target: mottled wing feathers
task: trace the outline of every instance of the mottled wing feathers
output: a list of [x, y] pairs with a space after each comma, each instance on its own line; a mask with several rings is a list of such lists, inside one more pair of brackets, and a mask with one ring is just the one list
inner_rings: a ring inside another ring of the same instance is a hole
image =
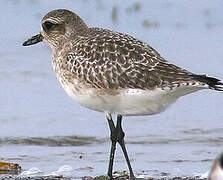
[[73, 45], [72, 51], [68, 53], [67, 61], [70, 71], [81, 80], [91, 86], [98, 88], [108, 88], [113, 89], [128, 88], [151, 89], [158, 87], [162, 88], [175, 86], [181, 82], [189, 81], [193, 79], [191, 73], [172, 64], [163, 59], [155, 50], [146, 44], [130, 36], [108, 30], [92, 28], [87, 38], [85, 37], [80, 37], [75, 40], [72, 45]]

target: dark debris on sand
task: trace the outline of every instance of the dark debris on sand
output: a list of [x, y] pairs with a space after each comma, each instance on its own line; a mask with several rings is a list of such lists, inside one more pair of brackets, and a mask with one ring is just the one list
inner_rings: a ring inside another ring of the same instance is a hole
[[[71, 178], [60, 176], [44, 176], [26, 177], [20, 177], [13, 175], [6, 175], [4, 176], [0, 176], [0, 180], [69, 180], [78, 179], [80, 178]], [[202, 178], [202, 179], [198, 177], [171, 177], [173, 178], [167, 177], [163, 177], [161, 178], [137, 178], [137, 180], [207, 180], [206, 178]], [[109, 180], [109, 177], [107, 176], [100, 176], [96, 177], [86, 176], [80, 179], [84, 180]], [[120, 176], [118, 177], [114, 177], [115, 180], [127, 180], [130, 178], [127, 176]]]
[[[136, 180], [207, 180], [207, 178], [193, 177], [171, 177], [173, 178], [169, 177], [155, 178], [150, 177], [152, 178], [136, 178]], [[94, 178], [92, 177], [83, 177], [82, 180], [109, 180], [108, 176], [99, 176]], [[114, 178], [114, 180], [127, 180], [130, 178], [127, 176], [122, 176]]]

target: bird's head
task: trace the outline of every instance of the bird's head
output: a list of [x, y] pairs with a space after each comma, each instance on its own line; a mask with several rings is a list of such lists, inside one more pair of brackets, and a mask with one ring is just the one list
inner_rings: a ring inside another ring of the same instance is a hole
[[42, 31], [38, 34], [32, 37], [23, 43], [24, 46], [27, 46], [35, 44], [43, 41], [48, 42], [52, 49], [53, 48], [57, 47], [72, 36], [78, 35], [83, 33], [87, 31], [88, 29], [87, 25], [86, 25], [80, 17], [74, 13], [68, 10], [62, 9], [57, 9], [59, 10], [54, 10], [50, 12], [44, 16], [41, 22], [42, 24]]

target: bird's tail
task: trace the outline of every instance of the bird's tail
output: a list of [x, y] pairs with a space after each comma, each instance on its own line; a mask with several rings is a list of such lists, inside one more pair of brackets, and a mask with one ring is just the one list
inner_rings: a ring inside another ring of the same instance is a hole
[[199, 81], [208, 85], [210, 89], [216, 90], [219, 91], [223, 91], [223, 83], [219, 81], [222, 81], [218, 79], [213, 77], [209, 77], [205, 75], [198, 75], [194, 74], [192, 75], [191, 75], [193, 79]]

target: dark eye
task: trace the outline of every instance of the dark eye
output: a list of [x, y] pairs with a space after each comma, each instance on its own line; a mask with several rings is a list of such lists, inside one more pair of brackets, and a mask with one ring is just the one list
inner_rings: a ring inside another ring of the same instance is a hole
[[57, 25], [51, 22], [47, 21], [43, 23], [42, 26], [44, 30], [44, 31], [48, 31]]

